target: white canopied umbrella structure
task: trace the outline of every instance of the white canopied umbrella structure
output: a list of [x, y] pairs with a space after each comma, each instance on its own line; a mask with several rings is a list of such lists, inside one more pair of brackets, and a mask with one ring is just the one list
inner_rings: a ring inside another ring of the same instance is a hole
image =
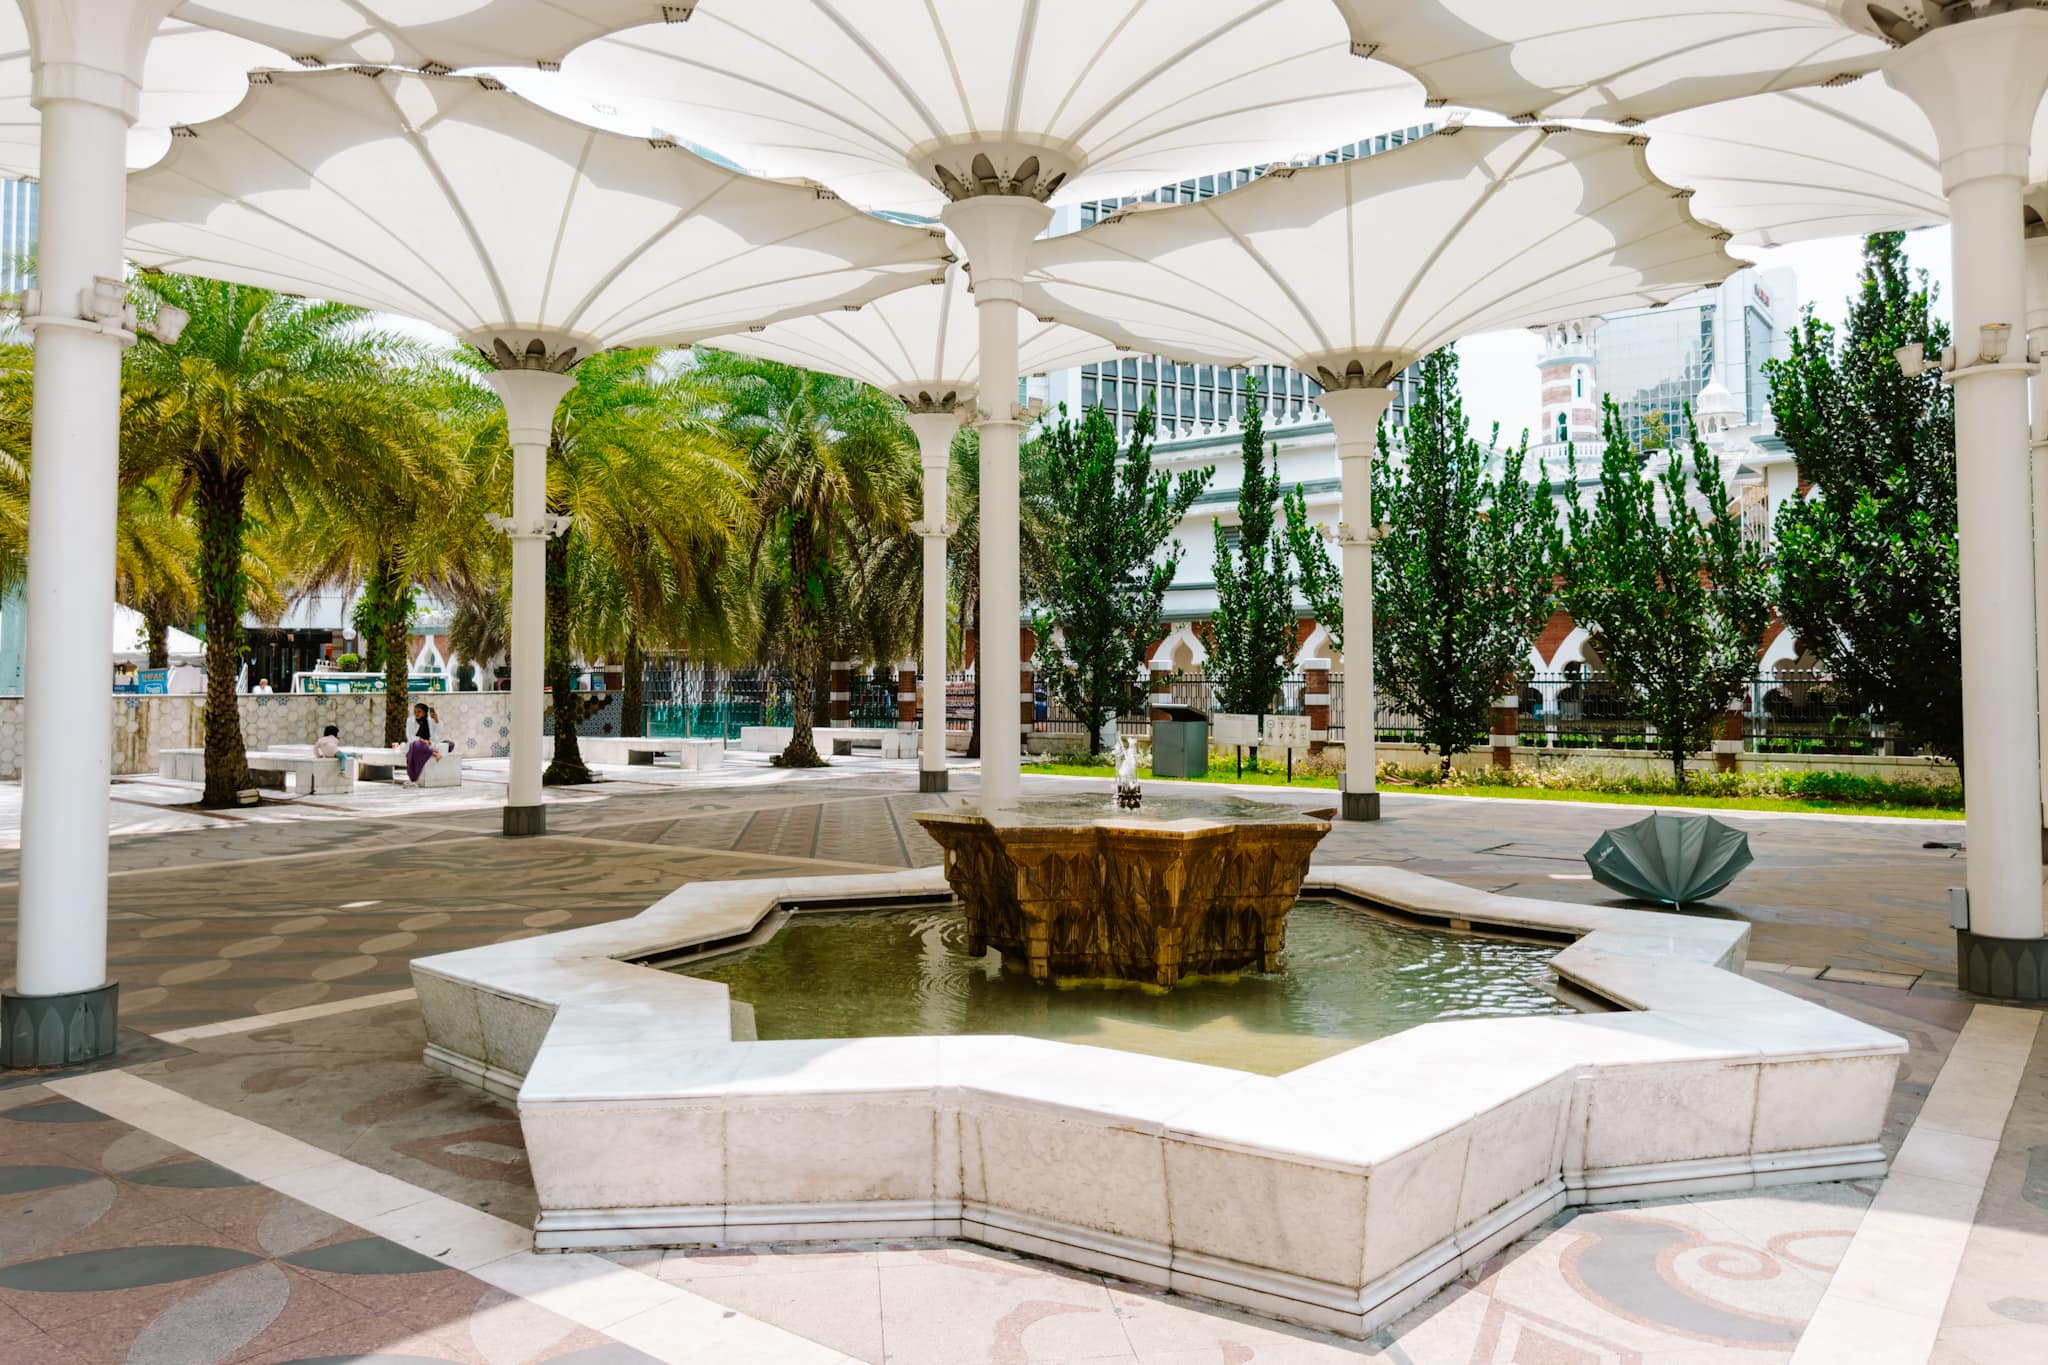
[[2015, 338], [2025, 323], [2024, 196], [2048, 73], [2048, 7], [1995, 0], [1749, 0], [1738, 6], [1703, 0], [1610, 0], [1540, 11], [1510, 0], [1340, 0], [1359, 51], [1418, 74], [1436, 98], [1510, 114], [1640, 118], [1877, 69], [1925, 118], [1952, 226], [1958, 485], [1965, 750], [1969, 786], [1968, 927], [1958, 930], [1959, 974], [1964, 989], [2006, 997], [2048, 998], [2048, 913], [2044, 913], [2043, 858], [2048, 851], [2048, 807], [2044, 809], [2032, 535], [2027, 380], [2038, 368]]
[[971, 262], [980, 332], [982, 628], [977, 665], [983, 727], [981, 801], [993, 807], [1019, 796], [1019, 734], [1014, 704], [1020, 667], [1017, 450], [1024, 414], [1013, 402], [1024, 251], [1051, 218], [1045, 200], [1118, 194], [1188, 177], [1317, 151], [1422, 117], [1422, 91], [1406, 76], [1351, 58], [1342, 20], [1326, 0], [1122, 4], [1113, 17], [1054, 0], [696, 0], [685, 23], [636, 29], [578, 50], [564, 65], [565, 76], [651, 109], [678, 132], [768, 173], [811, 175], [870, 207], [926, 209], [937, 206]]
[[[134, 336], [121, 282], [129, 136], [160, 95], [176, 96], [187, 70], [152, 73], [148, 60], [179, 4], [169, 0], [18, 0], [31, 50], [29, 104], [40, 123], [36, 165], [41, 175], [38, 288], [24, 300], [23, 323], [37, 338], [34, 445], [65, 456], [36, 463], [29, 555], [30, 636], [24, 687], [39, 716], [26, 741], [18, 967], [15, 987], [0, 1000], [0, 1063], [44, 1065], [104, 1056], [115, 1046], [116, 989], [106, 975], [107, 757], [75, 745], [74, 736], [104, 723], [101, 705], [78, 679], [107, 676], [112, 662], [104, 633], [88, 628], [112, 597], [112, 546], [120, 356]], [[416, 5], [348, 6], [349, 32], [334, 29], [337, 7], [259, 5], [212, 5], [208, 16], [247, 40], [259, 15], [265, 41], [294, 56], [340, 53], [332, 44], [381, 42], [451, 67], [516, 58], [550, 66], [589, 25], [563, 30], [562, 7], [537, 0], [471, 0], [464, 6], [438, 5], [420, 22]], [[537, 424], [514, 413], [513, 428], [527, 445], [547, 438], [546, 409]], [[586, 4], [578, 8], [584, 20], [631, 22], [632, 7], [602, 14]], [[532, 453], [528, 465], [529, 518], [539, 516]], [[910, 260], [893, 246], [870, 264]], [[547, 380], [511, 381], [537, 393]], [[792, 207], [810, 194], [799, 189], [787, 197]], [[560, 205], [539, 217], [554, 223]]]
[[[260, 44], [174, 18], [161, 23], [148, 47], [136, 103], [136, 118], [126, 137], [126, 164], [131, 168], [146, 166], [161, 157], [169, 145], [174, 127], [215, 116], [234, 106], [245, 94], [249, 69], [285, 63], [285, 55]], [[34, 178], [41, 173], [41, 117], [35, 101], [29, 29], [19, 8], [0, 4], [0, 175]]]
[[813, 309], [851, 306], [936, 277], [947, 255], [942, 232], [874, 219], [810, 184], [751, 179], [669, 144], [594, 130], [529, 103], [490, 78], [428, 76], [371, 68], [261, 74], [236, 110], [181, 137], [163, 162], [131, 179], [129, 254], [144, 265], [282, 289], [409, 315], [450, 331], [494, 361], [493, 384], [505, 401], [515, 456], [512, 640], [513, 758], [504, 828], [513, 835], [545, 832], [540, 786], [543, 543], [560, 528], [545, 512], [545, 453], [556, 403], [575, 383], [569, 371], [580, 357], [617, 344], [677, 344]]
[[[953, 528], [946, 515], [951, 437], [972, 412], [979, 382], [979, 335], [965, 272], [954, 265], [940, 286], [897, 291], [858, 311], [814, 314], [706, 341], [708, 345], [861, 380], [900, 399], [919, 443], [923, 478], [923, 518], [914, 529], [923, 539], [922, 669], [924, 680], [920, 750], [920, 791], [946, 791], [946, 547]], [[1119, 349], [1091, 333], [1026, 317], [1018, 335], [1018, 370], [1021, 375], [1063, 370], [1101, 359]]]
[[1036, 312], [1231, 363], [1283, 363], [1314, 376], [1335, 432], [1342, 488], [1345, 709], [1344, 818], [1377, 819], [1374, 750], [1370, 468], [1376, 426], [1393, 398], [1388, 382], [1420, 357], [1464, 335], [1667, 301], [1735, 270], [1718, 230], [1693, 218], [1684, 199], [1650, 173], [1638, 137], [1564, 129], [1448, 129], [1382, 155], [1328, 166], [1277, 170], [1230, 194], [1180, 207], [1134, 207], [1085, 232], [1035, 243], [1025, 296]]
[[465, 0], [321, 0], [181, 0], [177, 16], [192, 23], [239, 35], [284, 51], [305, 66], [363, 64], [405, 67], [432, 73], [482, 66], [553, 66], [573, 47], [606, 32], [633, 25], [666, 22], [689, 6], [643, 0]]

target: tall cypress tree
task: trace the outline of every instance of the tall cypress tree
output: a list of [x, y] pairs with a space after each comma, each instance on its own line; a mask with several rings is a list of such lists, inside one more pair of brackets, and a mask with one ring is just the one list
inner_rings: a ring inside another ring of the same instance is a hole
[[1154, 421], [1149, 406], [1139, 413], [1120, 458], [1115, 427], [1101, 408], [1090, 408], [1078, 424], [1067, 417], [1063, 404], [1059, 419], [1043, 428], [1028, 468], [1027, 511], [1039, 529], [1037, 595], [1046, 610], [1034, 615], [1038, 666], [1047, 690], [1083, 723], [1090, 755], [1101, 752], [1100, 733], [1110, 716], [1142, 705], [1145, 649], [1156, 633], [1163, 598], [1178, 568], [1183, 548], [1170, 535], [1214, 474], [1212, 468], [1172, 475], [1151, 470]]
[[1494, 453], [1470, 435], [1458, 388], [1458, 358], [1446, 347], [1420, 362], [1418, 397], [1407, 413], [1404, 459], [1396, 459], [1383, 425], [1372, 478], [1375, 515], [1391, 532], [1374, 550], [1376, 688], [1392, 705], [1417, 717], [1424, 745], [1438, 755], [1446, 775], [1454, 755], [1471, 749], [1485, 732], [1491, 704], [1525, 671], [1530, 642], [1552, 611], [1547, 558], [1553, 515], [1547, 489], [1521, 477], [1527, 442], [1507, 456], [1498, 479], [1488, 473]]
[[1865, 239], [1863, 277], [1842, 336], [1809, 313], [1794, 334], [1790, 361], [1766, 364], [1772, 408], [1781, 436], [1797, 457], [1801, 478], [1819, 486], [1815, 497], [1788, 502], [1775, 513], [1779, 612], [1845, 688], [1912, 740], [1961, 763], [1962, 721], [1953, 392], [1932, 369], [1908, 378], [1898, 367], [1895, 350], [1919, 342], [1934, 356], [1949, 343], [1949, 328], [1931, 315], [1933, 292], [1923, 271], [1916, 280], [1905, 264], [1902, 233], [1881, 233]]
[[1237, 503], [1239, 534], [1234, 548], [1217, 520], [1214, 568], [1218, 605], [1212, 619], [1209, 671], [1215, 677], [1218, 707], [1226, 712], [1264, 716], [1290, 670], [1297, 638], [1287, 538], [1274, 535], [1275, 502], [1279, 492], [1277, 445], [1273, 449], [1268, 467], [1257, 381], [1249, 376], [1241, 445], [1243, 471]]
[[1593, 635], [1612, 684], [1639, 699], [1682, 790], [1687, 756], [1709, 746], [1715, 725], [1754, 674], [1761, 638], [1770, 616], [1770, 584], [1759, 547], [1743, 537], [1740, 516], [1721, 477], [1719, 462], [1691, 431], [1690, 459], [1675, 449], [1661, 471], [1651, 472], [1644, 453], [1630, 442], [1613, 399], [1603, 399], [1605, 446], [1598, 492], [1590, 507], [1575, 496], [1554, 547], [1559, 603]]

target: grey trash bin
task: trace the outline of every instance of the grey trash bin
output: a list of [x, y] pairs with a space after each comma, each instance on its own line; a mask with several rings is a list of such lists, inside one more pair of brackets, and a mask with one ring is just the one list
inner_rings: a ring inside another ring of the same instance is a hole
[[1153, 721], [1151, 728], [1152, 773], [1155, 777], [1198, 778], [1206, 775], [1209, 743], [1209, 725], [1207, 713], [1181, 705], [1163, 708], [1169, 718]]

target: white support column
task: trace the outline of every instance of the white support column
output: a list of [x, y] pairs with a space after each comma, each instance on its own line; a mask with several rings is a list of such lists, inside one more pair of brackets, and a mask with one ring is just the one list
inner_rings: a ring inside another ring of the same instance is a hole
[[923, 538], [922, 674], [923, 684], [919, 774], [919, 791], [936, 792], [948, 790], [946, 751], [947, 542], [956, 527], [947, 519], [947, 497], [951, 442], [960, 425], [960, 413], [950, 410], [911, 411], [906, 417], [919, 443], [923, 483], [923, 517], [912, 529]]
[[1020, 673], [1020, 481], [1018, 456], [1024, 416], [1016, 401], [1021, 283], [1028, 246], [1050, 220], [1051, 210], [1033, 197], [1011, 194], [982, 194], [947, 204], [940, 217], [967, 250], [979, 326], [980, 540], [981, 607], [977, 671], [981, 728], [981, 804], [986, 810], [1014, 804], [1020, 795], [1020, 728], [1016, 686]]
[[[2035, 587], [2037, 718], [2044, 796], [2042, 850], [2044, 863], [2048, 863], [2048, 368], [2038, 369], [2032, 381], [2032, 454], [2031, 459]], [[2032, 186], [2025, 199], [2032, 216], [2024, 241], [2026, 280], [2026, 324], [2029, 352], [2039, 363], [2048, 356], [2048, 183]]]
[[1376, 705], [1373, 665], [1372, 542], [1375, 537], [1369, 479], [1378, 423], [1394, 398], [1393, 390], [1381, 386], [1324, 390], [1316, 399], [1331, 420], [1336, 440], [1341, 486], [1339, 533], [1342, 579], [1345, 760], [1342, 782], [1341, 817], [1348, 820], [1378, 820], [1380, 801], [1376, 786]]
[[1893, 54], [1885, 70], [1888, 81], [1915, 101], [1935, 128], [1952, 225], [1958, 505], [1968, 860], [1969, 927], [1958, 931], [1959, 979], [1964, 990], [2007, 997], [2048, 998], [2048, 952], [2044, 952], [2041, 854], [2041, 770], [2035, 684], [2036, 659], [2027, 383], [2031, 368], [2024, 360], [2022, 201], [2032, 120], [2048, 84], [2048, 11], [2030, 10], [1972, 18], [1930, 29]]
[[137, 113], [144, 56], [173, 0], [114, 0], [90, 8], [32, 0], [22, 6], [34, 53], [31, 102], [41, 116], [41, 181], [37, 288], [24, 303], [23, 324], [34, 336], [31, 506], [27, 574], [27, 642], [23, 687], [28, 711], [23, 766], [19, 931], [15, 985], [0, 1003], [0, 1061], [10, 1067], [56, 1066], [110, 1056], [116, 1047], [117, 985], [107, 977], [107, 876], [109, 827], [111, 643], [106, 624], [113, 599], [121, 356], [133, 339], [122, 280], [126, 134]]
[[545, 809], [541, 797], [542, 717], [545, 682], [545, 543], [554, 529], [546, 510], [546, 459], [556, 405], [575, 386], [574, 378], [542, 369], [499, 369], [487, 377], [504, 402], [513, 457], [514, 488], [511, 517], [492, 520], [511, 542], [512, 586], [510, 617], [511, 757], [507, 799], [501, 828], [508, 837], [545, 834]]

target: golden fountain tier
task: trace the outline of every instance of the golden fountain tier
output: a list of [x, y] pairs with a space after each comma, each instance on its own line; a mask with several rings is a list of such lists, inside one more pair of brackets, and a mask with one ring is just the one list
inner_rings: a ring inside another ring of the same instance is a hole
[[971, 806], [915, 814], [915, 818], [944, 850], [946, 879], [965, 905], [972, 954], [993, 948], [1035, 980], [1120, 980], [1172, 988], [1185, 975], [1274, 970], [1285, 943], [1286, 921], [1317, 845], [1330, 827], [1324, 813], [1229, 797], [1148, 797], [1142, 812], [1118, 812], [1106, 798], [1092, 795], [1030, 799], [990, 813]]

